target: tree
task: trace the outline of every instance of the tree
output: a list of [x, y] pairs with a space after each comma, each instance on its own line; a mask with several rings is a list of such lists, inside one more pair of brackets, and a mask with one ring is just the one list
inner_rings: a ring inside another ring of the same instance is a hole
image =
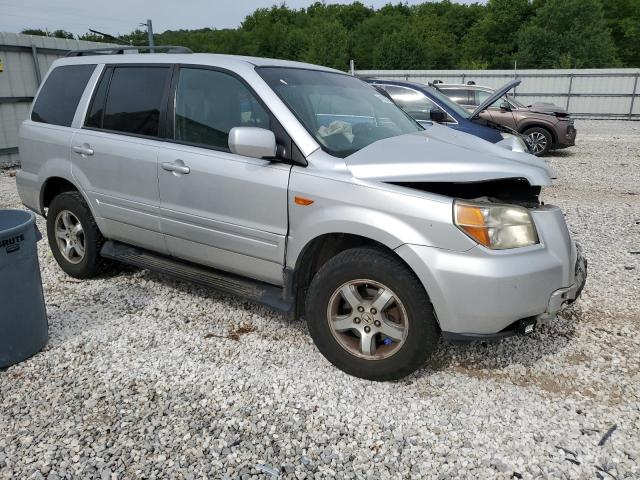
[[512, 68], [517, 51], [517, 33], [521, 26], [533, 15], [533, 5], [527, 0], [489, 0], [485, 14], [479, 21], [472, 26], [463, 41], [460, 66], [468, 67], [474, 63], [485, 63], [491, 68]]
[[604, 15], [619, 57], [625, 67], [640, 67], [640, 0], [603, 0], [603, 7]]
[[537, 11], [529, 23], [517, 33], [518, 50], [518, 66], [536, 68], [598, 68], [616, 66], [620, 63], [617, 57], [615, 47], [603, 13], [602, 5], [599, 0], [547, 0]]
[[322, 65], [342, 70], [346, 70], [349, 62], [348, 47], [348, 32], [344, 26], [336, 20], [328, 22], [318, 22], [308, 30], [308, 45], [306, 49], [302, 54], [302, 60], [308, 62]]
[[424, 55], [424, 47], [415, 33], [412, 29], [406, 29], [384, 34], [375, 47], [373, 53], [373, 69], [418, 69], [425, 68]]
[[22, 34], [40, 36], [49, 36], [49, 32], [45, 30], [39, 29], [25, 29], [21, 31]]

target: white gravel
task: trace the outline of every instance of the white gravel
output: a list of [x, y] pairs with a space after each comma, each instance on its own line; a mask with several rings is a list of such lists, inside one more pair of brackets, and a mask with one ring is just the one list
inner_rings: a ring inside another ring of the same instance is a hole
[[[589, 279], [582, 299], [548, 327], [528, 338], [512, 338], [493, 344], [442, 345], [432, 364], [406, 380], [393, 383], [372, 383], [347, 376], [330, 365], [314, 348], [302, 321], [290, 322], [264, 308], [151, 273], [127, 268], [96, 280], [78, 282], [61, 273], [43, 240], [39, 247], [50, 325], [50, 340], [44, 351], [29, 360], [0, 373], [0, 478], [271, 478], [276, 471], [283, 478], [640, 478], [640, 255], [629, 253], [640, 251], [640, 122], [578, 122], [578, 145], [547, 158], [559, 177], [543, 198], [564, 208], [572, 231], [589, 259]], [[6, 171], [0, 174], [0, 207], [20, 207], [14, 180]], [[597, 444], [613, 425], [617, 427], [602, 446]]]

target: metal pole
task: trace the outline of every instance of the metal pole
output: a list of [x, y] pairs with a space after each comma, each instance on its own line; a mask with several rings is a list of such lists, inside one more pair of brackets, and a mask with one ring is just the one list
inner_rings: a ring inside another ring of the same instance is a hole
[[35, 73], [38, 86], [40, 85], [41, 81], [41, 73], [39, 64], [38, 59], [37, 47], [34, 45], [32, 45], [31, 48], [34, 65]]
[[147, 26], [148, 40], [150, 48], [150, 52], [154, 54], [154, 49], [153, 47], [155, 46], [153, 33], [152, 20], [148, 18], [147, 22]]
[[629, 119], [633, 118], [632, 117], [636, 93], [638, 82], [638, 80], [640, 76], [640, 72], [637, 72], [635, 76], [634, 85], [633, 87], [631, 99], [629, 113]]
[[567, 107], [565, 107], [567, 111], [569, 111], [569, 107], [572, 91], [572, 87], [574, 75], [573, 73], [570, 74], [568, 91], [567, 95], [566, 106]]

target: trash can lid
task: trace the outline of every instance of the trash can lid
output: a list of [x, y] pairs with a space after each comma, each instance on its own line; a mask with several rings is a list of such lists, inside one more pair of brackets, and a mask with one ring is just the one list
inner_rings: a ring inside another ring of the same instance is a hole
[[24, 230], [31, 225], [35, 223], [35, 215], [33, 212], [25, 210], [9, 209], [0, 209], [0, 237], [9, 236]]

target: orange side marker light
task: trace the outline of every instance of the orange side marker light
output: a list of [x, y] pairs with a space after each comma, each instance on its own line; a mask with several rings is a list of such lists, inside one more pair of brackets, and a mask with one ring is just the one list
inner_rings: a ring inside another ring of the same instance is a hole
[[304, 197], [296, 196], [295, 195], [294, 200], [295, 204], [303, 206], [307, 206], [313, 204], [314, 202], [315, 201]]

